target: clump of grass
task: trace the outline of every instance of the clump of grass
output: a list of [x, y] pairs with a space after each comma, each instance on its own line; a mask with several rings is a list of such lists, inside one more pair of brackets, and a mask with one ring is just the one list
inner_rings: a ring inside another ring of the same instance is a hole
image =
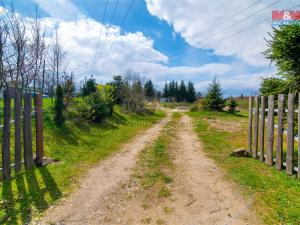
[[172, 159], [170, 155], [170, 151], [169, 146], [174, 135], [176, 128], [177, 123], [181, 116], [182, 115], [178, 113], [174, 113], [170, 122], [166, 124], [165, 129], [162, 133], [160, 137], [156, 140], [154, 144], [142, 151], [139, 162], [141, 166], [136, 177], [140, 177], [142, 187], [146, 189], [154, 189], [155, 196], [167, 198], [171, 196], [171, 190], [168, 186], [173, 180], [171, 173], [174, 168], [172, 163]]

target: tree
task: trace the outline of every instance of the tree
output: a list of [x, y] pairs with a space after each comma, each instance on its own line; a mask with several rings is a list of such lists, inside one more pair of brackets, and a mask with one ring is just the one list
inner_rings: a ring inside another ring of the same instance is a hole
[[122, 102], [122, 92], [124, 87], [124, 83], [123, 79], [121, 75], [118, 75], [113, 77], [113, 81], [111, 83], [114, 88], [114, 95], [115, 103], [117, 104], [121, 104]]
[[194, 87], [194, 84], [190, 81], [189, 80], [187, 87], [187, 93], [186, 97], [187, 96], [186, 98], [187, 102], [192, 103], [196, 101], [196, 91]]
[[261, 95], [267, 96], [272, 95], [276, 95], [280, 93], [284, 94], [288, 94], [289, 91], [287, 86], [287, 82], [284, 80], [280, 78], [276, 77], [273, 77], [269, 78], [264, 78], [261, 84], [260, 90], [259, 90]]
[[64, 109], [64, 99], [63, 90], [61, 86], [62, 85], [58, 85], [56, 91], [55, 108], [55, 114], [54, 121], [57, 126], [62, 126], [64, 124], [65, 120], [63, 113]]
[[147, 100], [153, 100], [155, 97], [155, 90], [153, 84], [151, 80], [149, 80], [145, 83], [144, 88], [145, 96]]
[[166, 81], [164, 88], [163, 87], [162, 97], [165, 98], [171, 97], [170, 96], [169, 91], [169, 87], [167, 82]]
[[202, 105], [205, 110], [214, 111], [222, 111], [225, 103], [225, 101], [222, 95], [222, 91], [221, 86], [219, 82], [216, 77], [215, 77], [212, 82], [209, 86], [207, 93], [207, 94], [203, 100], [202, 103]]
[[294, 24], [296, 25], [281, 26], [277, 29], [274, 29], [274, 35], [270, 35], [271, 39], [267, 41], [269, 47], [264, 53], [267, 59], [268, 59], [272, 62], [274, 62], [278, 69], [278, 73], [286, 82], [289, 91], [296, 92], [300, 92], [300, 44], [299, 46], [300, 38], [300, 24]]
[[141, 80], [140, 74], [136, 72], [131, 71], [127, 71], [125, 74], [124, 79], [125, 80], [124, 84], [124, 88], [122, 94], [122, 101], [123, 109], [128, 112], [132, 113], [143, 113], [145, 109], [144, 106], [144, 100], [145, 100], [144, 96], [144, 92]]
[[91, 94], [92, 93], [96, 92], [97, 89], [96, 80], [92, 77], [89, 79], [84, 83], [82, 88], [81, 89], [81, 95], [83, 96], [87, 96]]
[[[52, 85], [51, 89], [53, 89], [59, 85], [60, 81], [60, 77], [66, 69], [66, 51], [65, 51], [63, 46], [62, 41], [57, 30], [56, 29], [55, 34], [55, 35], [50, 44], [50, 46], [47, 57], [47, 61], [50, 68], [49, 69], [50, 72], [52, 77], [51, 78], [52, 80], [51, 85]], [[53, 97], [52, 95], [51, 98]]]
[[72, 73], [69, 74], [65, 72], [63, 76], [63, 80], [62, 85], [64, 96], [64, 105], [65, 109], [68, 109], [71, 102], [75, 95], [75, 90], [74, 74]]
[[179, 91], [180, 99], [179, 99], [181, 102], [186, 101], [187, 97], [187, 91], [186, 86], [183, 80], [182, 80], [179, 87]]
[[229, 104], [228, 103], [229, 111], [229, 112], [234, 113], [235, 113], [236, 109], [237, 105], [238, 106], [237, 102], [233, 99], [231, 97]]

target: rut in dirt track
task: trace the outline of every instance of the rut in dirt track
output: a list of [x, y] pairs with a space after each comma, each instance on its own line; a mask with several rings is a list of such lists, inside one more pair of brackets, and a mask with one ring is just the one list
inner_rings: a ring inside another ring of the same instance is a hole
[[64, 200], [59, 204], [49, 209], [46, 213], [45, 217], [40, 220], [37, 224], [87, 224], [86, 221], [91, 217], [93, 217], [95, 212], [99, 211], [100, 203], [106, 196], [116, 188], [129, 179], [131, 173], [131, 169], [135, 166], [138, 153], [157, 138], [165, 124], [171, 119], [169, 113], [166, 118], [156, 124], [151, 128], [133, 138], [130, 142], [123, 147], [121, 151], [107, 160], [100, 163], [100, 165], [90, 170], [87, 175], [83, 178], [79, 189], [73, 193], [72, 193], [70, 197]]

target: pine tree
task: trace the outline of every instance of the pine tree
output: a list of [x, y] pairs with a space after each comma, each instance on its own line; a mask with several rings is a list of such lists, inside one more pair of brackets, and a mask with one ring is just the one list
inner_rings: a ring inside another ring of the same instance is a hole
[[96, 90], [96, 83], [95, 79], [93, 79], [92, 77], [86, 81], [81, 90], [81, 91], [82, 96], [87, 96], [92, 93], [96, 92], [97, 88]]
[[215, 77], [212, 82], [209, 86], [207, 94], [203, 100], [202, 104], [204, 109], [206, 110], [213, 111], [222, 111], [225, 103], [225, 101], [222, 95], [222, 91], [221, 86], [219, 82], [216, 77]]
[[147, 100], [153, 100], [155, 97], [155, 90], [153, 84], [151, 80], [148, 80], [145, 84], [144, 86], [145, 96]]
[[122, 76], [118, 75], [113, 77], [113, 81], [111, 83], [114, 88], [114, 93], [115, 103], [117, 104], [121, 104], [122, 102], [122, 93], [124, 86], [124, 82]]
[[188, 82], [187, 91], [187, 102], [192, 103], [196, 101], [196, 91], [194, 87], [194, 84], [190, 81]]
[[162, 97], [164, 98], [168, 98], [169, 96], [169, 87], [167, 82], [166, 82], [164, 87], [163, 90]]
[[181, 103], [182, 102], [186, 101], [187, 96], [187, 92], [185, 84], [183, 80], [182, 80], [179, 87], [180, 99]]
[[169, 98], [173, 98], [174, 100], [175, 96], [175, 81], [174, 80], [170, 82], [169, 85]]
[[175, 88], [174, 93], [175, 91], [175, 96], [174, 96], [176, 100], [176, 102], [180, 102], [180, 93], [178, 83], [176, 80], [175, 84]]
[[64, 109], [64, 99], [63, 90], [61, 86], [62, 85], [58, 85], [56, 91], [55, 108], [54, 106], [55, 112], [55, 114], [54, 121], [57, 126], [62, 126], [64, 124], [65, 120], [63, 113]]

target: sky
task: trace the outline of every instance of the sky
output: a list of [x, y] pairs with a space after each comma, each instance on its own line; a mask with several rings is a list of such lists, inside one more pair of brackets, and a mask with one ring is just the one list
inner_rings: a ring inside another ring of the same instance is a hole
[[[258, 90], [262, 78], [276, 75], [276, 67], [263, 57], [263, 52], [268, 48], [265, 38], [269, 39], [272, 33], [271, 20], [272, 10], [300, 9], [298, 0], [218, 0], [212, 1], [200, 0], [61, 0], [13, 0], [14, 7], [25, 17], [34, 17], [36, 5], [48, 38], [49, 40], [57, 29], [67, 52], [68, 70], [73, 71], [79, 81], [91, 75], [100, 83], [105, 83], [111, 81], [114, 75], [123, 74], [128, 70], [136, 71], [154, 82], [157, 88], [162, 88], [165, 82], [175, 80], [193, 81], [198, 91], [205, 93], [209, 84], [216, 75], [221, 83], [225, 96], [245, 94], [252, 94]], [[12, 1], [4, 0], [4, 7], [8, 7]]]

